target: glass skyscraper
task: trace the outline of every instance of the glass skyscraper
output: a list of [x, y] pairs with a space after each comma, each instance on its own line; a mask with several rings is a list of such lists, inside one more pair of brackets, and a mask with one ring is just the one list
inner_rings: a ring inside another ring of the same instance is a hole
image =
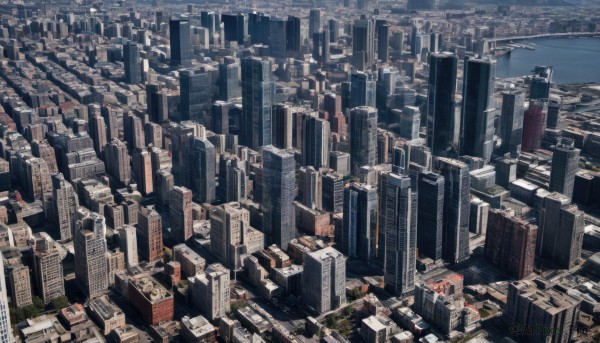
[[275, 85], [272, 79], [272, 65], [270, 60], [253, 57], [249, 57], [242, 60], [242, 100], [243, 110], [241, 123], [240, 138], [242, 144], [256, 150], [262, 146], [271, 144], [272, 107], [275, 90]]
[[191, 29], [189, 19], [182, 17], [180, 18], [174, 18], [169, 21], [170, 37], [171, 59], [171, 65], [175, 67], [184, 66], [189, 64], [192, 58], [191, 43]]

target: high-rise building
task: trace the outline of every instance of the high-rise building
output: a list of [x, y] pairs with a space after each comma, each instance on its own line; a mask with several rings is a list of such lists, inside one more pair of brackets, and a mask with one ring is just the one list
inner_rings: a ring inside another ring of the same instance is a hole
[[301, 51], [302, 42], [301, 41], [301, 19], [296, 16], [288, 15], [286, 27], [286, 38], [287, 40], [286, 45], [287, 51], [298, 53]]
[[302, 204], [308, 208], [312, 209], [321, 210], [322, 208], [322, 174], [312, 166], [300, 168], [298, 172], [298, 196], [300, 199]]
[[533, 271], [535, 255], [535, 247], [538, 231], [537, 226], [531, 224], [525, 220], [516, 216], [512, 212], [498, 209], [490, 209], [488, 217], [488, 225], [486, 234], [485, 251], [485, 256], [494, 264], [498, 267], [512, 274], [519, 279], [527, 278]]
[[385, 239], [384, 258], [384, 271], [385, 287], [390, 293], [400, 296], [410, 295], [415, 289], [415, 275], [417, 267], [417, 192], [411, 191], [411, 181], [409, 177], [392, 173], [386, 173], [381, 176], [381, 196], [379, 212], [381, 230]]
[[359, 175], [359, 169], [363, 166], [374, 166], [377, 162], [377, 110], [372, 107], [363, 106], [354, 108], [350, 112], [350, 127], [349, 131], [350, 139], [350, 147], [351, 171], [353, 175]]
[[176, 186], [170, 191], [169, 200], [169, 216], [171, 227], [173, 231], [174, 240], [178, 242], [184, 242], [193, 236], [193, 214], [192, 191], [184, 187]]
[[[504, 314], [508, 327], [525, 329], [515, 331], [516, 337], [530, 342], [541, 343], [567, 343], [571, 341], [574, 329], [577, 325], [579, 314], [580, 300], [549, 286], [541, 288], [537, 283], [545, 283], [545, 280], [524, 281], [515, 281], [509, 284], [506, 308]], [[544, 328], [538, 331], [534, 328]]]
[[385, 24], [378, 27], [377, 34], [377, 45], [378, 59], [384, 63], [389, 60], [389, 44], [390, 24]]
[[460, 140], [460, 155], [466, 155], [483, 158], [485, 162], [489, 162], [493, 151], [494, 135], [494, 125], [495, 105], [493, 96], [494, 94], [494, 81], [496, 69], [496, 62], [491, 60], [477, 59], [469, 59], [465, 61], [463, 85], [463, 94], [461, 127]]
[[38, 293], [46, 305], [54, 299], [65, 295], [62, 263], [60, 254], [56, 244], [46, 233], [40, 233], [35, 236], [33, 250], [33, 268], [34, 282]]
[[107, 171], [115, 180], [117, 182], [122, 185], [128, 185], [131, 177], [130, 156], [128, 152], [127, 145], [123, 142], [115, 138], [114, 137], [106, 147], [106, 167]]
[[189, 287], [193, 295], [192, 299], [192, 304], [201, 310], [204, 315], [210, 320], [214, 320], [220, 318], [225, 317], [230, 310], [230, 271], [221, 264], [217, 263], [208, 265], [204, 273], [189, 279], [191, 283]]
[[28, 306], [33, 304], [32, 297], [31, 281], [30, 279], [29, 268], [27, 265], [23, 265], [21, 261], [16, 261], [2, 266], [8, 274], [7, 276], [8, 288], [10, 291], [11, 299], [13, 307], [18, 308]]
[[131, 160], [132, 167], [138, 189], [144, 195], [148, 195], [154, 192], [153, 183], [152, 162], [151, 155], [147, 149], [138, 148], [134, 151]]
[[436, 261], [441, 260], [442, 256], [444, 215], [444, 199], [445, 181], [444, 177], [437, 173], [424, 171], [426, 172], [419, 173], [418, 180], [418, 208], [417, 231], [417, 244], [420, 255], [426, 256]]
[[240, 65], [235, 60], [230, 63], [219, 64], [219, 100], [227, 101], [241, 97], [240, 81], [239, 77]]
[[553, 70], [553, 66], [536, 66], [533, 71], [530, 83], [530, 94], [529, 99], [535, 100], [548, 99], [550, 91], [550, 86], [552, 82]]
[[439, 158], [435, 160], [435, 169], [445, 178], [443, 226], [442, 235], [442, 255], [443, 259], [451, 263], [456, 263], [464, 261], [468, 259], [470, 254], [469, 241], [469, 225], [470, 203], [469, 199], [470, 189], [470, 180], [469, 167], [464, 163], [460, 161], [447, 158]]
[[242, 99], [243, 111], [241, 121], [240, 143], [252, 149], [256, 150], [262, 146], [271, 144], [272, 116], [272, 109], [275, 93], [275, 86], [272, 76], [272, 66], [270, 60], [253, 57], [249, 57], [242, 60]]
[[210, 73], [202, 68], [200, 69], [193, 69], [185, 70], [180, 72], [180, 82], [181, 120], [192, 120], [205, 125], [209, 123], [213, 92], [212, 77]]
[[436, 54], [431, 54], [429, 58], [429, 74], [427, 108], [427, 144], [431, 149], [434, 156], [446, 156], [449, 149], [455, 146], [456, 140], [455, 129], [457, 125], [455, 94], [456, 90], [457, 60], [456, 55], [448, 53], [440, 53]]
[[287, 51], [287, 29], [286, 31], [287, 21], [282, 18], [272, 17], [270, 20], [270, 36], [269, 41], [270, 55], [277, 59], [285, 59], [287, 55], [286, 53]]
[[375, 80], [375, 74], [357, 71], [352, 73], [351, 80], [351, 96], [350, 107], [353, 108], [361, 106], [365, 106], [376, 107], [376, 94], [377, 84]]
[[320, 9], [311, 9], [309, 15], [309, 29], [308, 33], [309, 37], [312, 37], [313, 33], [318, 32], [320, 31], [322, 26], [321, 23], [321, 18], [322, 14]]
[[562, 99], [558, 96], [550, 96], [548, 103], [547, 126], [547, 128], [552, 129], [558, 129], [560, 121], [560, 112], [562, 104]]
[[398, 71], [394, 69], [386, 67], [380, 67], [378, 70], [378, 75], [376, 83], [376, 105], [379, 115], [378, 121], [383, 123], [390, 124], [390, 120], [388, 117], [391, 105], [390, 100], [395, 91], [397, 80], [399, 77]]
[[295, 185], [296, 181], [294, 153], [286, 150], [281, 150], [272, 146], [267, 146], [262, 149], [263, 172], [262, 179], [262, 206], [264, 209], [263, 225], [266, 238], [269, 243], [274, 244], [287, 251], [288, 243], [294, 238], [295, 222], [295, 212], [294, 207]]
[[65, 241], [72, 239], [75, 230], [76, 214], [79, 204], [78, 197], [74, 189], [70, 183], [65, 180], [63, 174], [60, 173], [51, 175], [52, 181], [52, 219], [58, 227], [60, 234], [60, 240]]
[[272, 144], [276, 147], [282, 149], [287, 149], [292, 148], [293, 140], [293, 119], [292, 108], [288, 105], [282, 104], [278, 104], [273, 106], [272, 129], [273, 127], [272, 137]]
[[352, 63], [353, 67], [359, 70], [365, 70], [375, 61], [375, 36], [373, 20], [362, 17], [361, 19], [355, 20], [352, 29]]
[[337, 309], [346, 304], [345, 286], [346, 276], [346, 257], [332, 247], [328, 247], [323, 249], [312, 252], [308, 252], [304, 254], [303, 289], [303, 299], [305, 303], [319, 313], [323, 313]]
[[511, 157], [516, 157], [520, 154], [523, 134], [524, 107], [525, 97], [522, 91], [518, 91], [503, 92], [502, 110], [500, 120], [500, 129], [501, 143], [498, 153], [502, 155], [509, 153]]
[[90, 299], [101, 295], [105, 293], [108, 287], [108, 269], [106, 255], [107, 248], [105, 236], [106, 229], [104, 217], [97, 213], [88, 211], [84, 209], [80, 209], [78, 213], [80, 229], [75, 234], [74, 240], [75, 262], [75, 275], [76, 281], [83, 293]]
[[215, 148], [211, 142], [204, 138], [196, 137], [193, 142], [188, 163], [189, 168], [191, 168], [191, 179], [190, 188], [194, 195], [194, 200], [199, 203], [211, 203], [215, 201], [216, 197], [216, 157]]
[[136, 232], [136, 228], [131, 225], [126, 225], [117, 230], [119, 237], [120, 250], [124, 252], [125, 258], [125, 262], [127, 267], [133, 267], [139, 265], [138, 250], [138, 242]]
[[151, 263], [162, 259], [163, 257], [162, 216], [152, 207], [144, 207], [146, 206], [140, 208], [138, 216], [137, 235], [138, 245], [140, 254], [143, 259]]
[[545, 129], [547, 106], [547, 101], [543, 100], [530, 101], [528, 109], [524, 112], [522, 145], [522, 151], [529, 152], [541, 148], [541, 144]]
[[330, 126], [328, 121], [314, 116], [304, 116], [302, 122], [302, 131], [303, 135], [302, 146], [302, 164], [305, 166], [313, 166], [315, 169], [328, 168], [329, 152], [329, 146]]
[[322, 202], [323, 210], [330, 212], [338, 213], [343, 211], [343, 196], [344, 187], [343, 176], [336, 172], [329, 172], [322, 176]]
[[[131, 113], [126, 113], [123, 118], [124, 139], [129, 149], [132, 150], [145, 147], [145, 140], [142, 119], [135, 114]], [[112, 138], [110, 144], [115, 138]]]
[[240, 203], [227, 203], [213, 208], [210, 213], [211, 227], [210, 243], [212, 252], [215, 257], [229, 268], [235, 270], [239, 270], [243, 265], [244, 256], [245, 257], [263, 249], [264, 247], [264, 237], [262, 233], [250, 226], [250, 215], [249, 211], [241, 207]]
[[191, 29], [189, 19], [181, 17], [183, 18], [172, 18], [169, 22], [169, 28], [171, 56], [171, 65], [175, 67], [184, 66], [190, 64], [192, 56], [191, 43]]
[[574, 267], [580, 258], [582, 248], [584, 229], [584, 212], [580, 211], [577, 206], [570, 203], [570, 198], [559, 193], [550, 193], [543, 198], [540, 205], [539, 216], [539, 227], [536, 247], [538, 255], [543, 258], [549, 260], [560, 268], [569, 269]]
[[157, 123], [161, 123], [168, 120], [169, 109], [168, 102], [168, 97], [166, 91], [163, 91], [163, 85], [159, 83], [146, 83], [146, 97], [147, 111], [150, 121]]
[[559, 192], [571, 198], [573, 194], [575, 175], [579, 169], [580, 149], [574, 148], [574, 142], [572, 139], [562, 138], [561, 140], [554, 149], [552, 157], [552, 165], [550, 179], [549, 190], [552, 192]]
[[125, 82], [129, 84], [137, 84], [142, 83], [142, 65], [140, 55], [140, 51], [139, 46], [135, 43], [130, 41], [123, 45], [123, 56], [125, 76]]
[[7, 294], [9, 293], [5, 282], [3, 254], [0, 254], [0, 265], [3, 268], [0, 268], [0, 341], [9, 343], [13, 341], [12, 329], [10, 319], [9, 304], [8, 306]]
[[104, 151], [107, 141], [107, 131], [104, 119], [101, 115], [94, 115], [89, 119], [88, 123], [88, 127], [89, 135], [93, 141], [94, 149], [98, 155], [98, 156], [103, 157], [104, 155]]
[[336, 235], [336, 241], [342, 252], [349, 257], [359, 257], [365, 261], [369, 261], [377, 256], [378, 222], [378, 207], [377, 188], [366, 184], [352, 183], [344, 189], [343, 215], [342, 230], [341, 235]]

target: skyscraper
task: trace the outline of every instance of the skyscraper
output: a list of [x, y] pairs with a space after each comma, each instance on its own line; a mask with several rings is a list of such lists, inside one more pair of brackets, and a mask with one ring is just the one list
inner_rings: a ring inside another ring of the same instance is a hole
[[239, 270], [243, 265], [244, 257], [252, 254], [264, 248], [264, 234], [250, 226], [250, 215], [249, 211], [236, 202], [231, 202], [215, 207], [210, 211], [211, 229], [210, 242], [211, 250], [214, 256], [228, 267], [235, 270]]
[[359, 257], [364, 260], [368, 261], [377, 256], [378, 222], [378, 216], [377, 211], [378, 207], [377, 188], [369, 185], [357, 183], [352, 183], [344, 189], [343, 216], [343, 226], [341, 238], [336, 236], [336, 241], [343, 253], [350, 257]]
[[272, 66], [270, 60], [253, 57], [249, 57], [242, 60], [242, 103], [243, 109], [241, 125], [240, 143], [256, 150], [262, 146], [271, 144], [272, 116], [272, 108], [275, 91], [275, 85], [272, 79]]
[[84, 294], [90, 299], [97, 297], [105, 293], [108, 287], [108, 269], [106, 255], [107, 249], [105, 235], [106, 230], [105, 219], [102, 215], [94, 212], [90, 212], [84, 209], [80, 209], [78, 213], [80, 229], [76, 232], [74, 239], [75, 263], [75, 276], [77, 283]]
[[66, 241], [71, 239], [75, 230], [76, 214], [79, 203], [77, 194], [71, 184], [65, 180], [63, 175], [60, 173], [51, 175], [52, 181], [52, 208], [53, 220], [58, 227], [60, 234], [60, 240]]
[[138, 244], [136, 232], [136, 228], [131, 225], [126, 225], [121, 228], [117, 230], [119, 236], [119, 240], [121, 251], [123, 251], [125, 256], [125, 262], [127, 267], [133, 267], [139, 265], [138, 248]]
[[319, 313], [323, 313], [337, 309], [346, 304], [345, 286], [346, 276], [346, 257], [332, 247], [328, 247], [323, 249], [312, 252], [308, 252], [304, 255], [303, 288], [303, 299], [305, 303]]
[[170, 191], [169, 200], [169, 216], [171, 227], [173, 231], [174, 240], [178, 242], [184, 242], [193, 236], [193, 219], [192, 214], [193, 207], [192, 200], [192, 191], [184, 187], [176, 186]]
[[33, 254], [33, 268], [34, 282], [37, 290], [37, 294], [41, 297], [45, 304], [48, 304], [54, 299], [65, 295], [62, 261], [56, 243], [46, 233], [40, 233], [35, 235], [34, 245], [32, 250]]
[[427, 144], [431, 149], [434, 156], [445, 156], [448, 150], [455, 145], [455, 128], [457, 124], [455, 97], [456, 87], [457, 63], [457, 59], [456, 55], [448, 53], [440, 53], [436, 54], [431, 54], [429, 58], [429, 77], [427, 107]]
[[489, 212], [487, 231], [485, 236], [486, 240], [485, 245], [485, 256], [498, 267], [512, 274], [519, 279], [527, 278], [533, 272], [535, 255], [535, 247], [538, 231], [537, 226], [531, 224], [525, 220], [517, 217], [511, 212], [492, 208]]
[[146, 261], [151, 263], [162, 259], [163, 255], [162, 216], [152, 207], [148, 207], [142, 206], [139, 211], [138, 217], [137, 234], [137, 238], [140, 256]]
[[169, 22], [171, 57], [171, 65], [176, 67], [189, 65], [192, 57], [191, 44], [191, 29], [189, 19], [181, 17], [182, 18], [172, 18]]
[[486, 163], [490, 161], [493, 148], [494, 136], [494, 118], [495, 106], [493, 97], [494, 93], [494, 80], [496, 68], [496, 62], [491, 60], [475, 59], [469, 59], [465, 61], [463, 88], [463, 94], [461, 128], [460, 139], [460, 155], [466, 155], [483, 158]]
[[525, 95], [520, 91], [503, 92], [503, 98], [500, 122], [500, 134], [502, 142], [498, 154], [503, 155], [509, 152], [511, 157], [516, 157], [520, 154], [523, 132], [524, 108]]
[[574, 142], [572, 139], [562, 138], [561, 140], [554, 149], [552, 157], [552, 165], [550, 179], [549, 190], [552, 192], [559, 192], [570, 198], [572, 197], [574, 185], [575, 176], [579, 168], [580, 150], [574, 147]]
[[286, 28], [287, 22], [286, 20], [282, 18], [272, 17], [270, 21], [270, 36], [269, 41], [270, 55], [277, 59], [285, 59], [287, 50], [287, 32]]
[[272, 146], [267, 146], [262, 149], [263, 172], [262, 181], [262, 206], [265, 210], [263, 221], [264, 232], [268, 242], [278, 245], [283, 251], [287, 250], [288, 244], [294, 236], [295, 222], [294, 198], [295, 190], [295, 162], [293, 153], [286, 150], [281, 150]]
[[329, 154], [329, 146], [330, 126], [328, 121], [314, 116], [304, 116], [302, 122], [302, 131], [303, 135], [302, 146], [302, 164], [305, 166], [312, 166], [316, 169], [326, 168], [328, 166]]
[[377, 162], [377, 110], [372, 107], [363, 106], [354, 108], [350, 112], [350, 127], [349, 131], [350, 139], [350, 147], [351, 171], [353, 175], [359, 175], [359, 169], [363, 166], [374, 166]]
[[584, 229], [584, 213], [577, 208], [577, 206], [571, 204], [569, 197], [559, 193], [549, 193], [542, 201], [539, 216], [539, 228], [536, 247], [539, 256], [554, 263], [557, 267], [567, 269], [573, 268], [580, 257], [582, 248]]
[[417, 244], [420, 255], [426, 256], [436, 261], [441, 260], [442, 258], [444, 214], [444, 197], [445, 181], [444, 177], [436, 173], [427, 171], [418, 174], [418, 209], [417, 232]]
[[416, 267], [417, 237], [417, 193], [411, 190], [411, 181], [409, 177], [391, 173], [386, 173], [381, 176], [380, 228], [383, 232], [385, 241], [384, 271], [385, 287], [391, 293], [400, 296], [410, 295], [414, 290]]
[[88, 126], [89, 136], [93, 141], [94, 149], [99, 157], [104, 157], [104, 151], [107, 141], [107, 131], [104, 119], [101, 115], [94, 115], [89, 119]]
[[128, 152], [127, 145], [123, 142], [115, 138], [114, 137], [106, 147], [106, 167], [107, 171], [116, 181], [122, 185], [128, 185], [131, 177], [130, 157]]
[[384, 24], [379, 26], [377, 32], [378, 59], [384, 63], [389, 60], [389, 44], [390, 24]]
[[529, 99], [536, 100], [547, 99], [549, 98], [550, 86], [552, 82], [553, 70], [553, 66], [535, 66], [531, 79], [530, 86], [530, 94]]
[[287, 51], [298, 53], [301, 51], [301, 18], [291, 15], [289, 15], [287, 19], [286, 30], [286, 41], [287, 39], [286, 45]]
[[524, 112], [522, 145], [522, 151], [526, 152], [530, 152], [536, 149], [540, 149], [545, 127], [547, 108], [547, 101], [543, 100], [530, 101], [528, 109]]
[[0, 341], [9, 343], [13, 341], [12, 330], [10, 319], [10, 315], [8, 302], [7, 298], [8, 290], [6, 286], [5, 280], [4, 267], [3, 254], [0, 254], [0, 265], [3, 268], [0, 268]]
[[273, 106], [273, 111], [272, 126], [273, 130], [272, 135], [272, 142], [275, 147], [282, 149], [287, 149], [292, 148], [293, 140], [293, 116], [292, 109], [289, 105], [283, 104], [278, 104]]
[[139, 189], [143, 195], [148, 195], [154, 192], [153, 183], [152, 162], [150, 153], [147, 149], [143, 149], [138, 148], [134, 152], [132, 156], [131, 163], [133, 167], [133, 172], [135, 176], [136, 183]]
[[368, 19], [363, 16], [361, 19], [355, 20], [352, 30], [352, 63], [353, 67], [359, 70], [364, 70], [374, 62], [375, 56], [375, 38], [374, 25], [372, 20]]
[[309, 15], [309, 29], [308, 33], [309, 37], [312, 37], [313, 33], [318, 32], [320, 31], [322, 26], [321, 23], [321, 14], [322, 14], [320, 9], [311, 9]]
[[375, 75], [371, 73], [366, 73], [358, 71], [359, 72], [353, 72], [351, 78], [351, 96], [350, 107], [352, 108], [362, 106], [376, 107], [376, 86]]
[[203, 69], [193, 69], [180, 72], [180, 87], [181, 109], [181, 120], [193, 120], [204, 125], [209, 124], [210, 115], [212, 100], [212, 77], [210, 73]]
[[195, 137], [189, 158], [188, 165], [191, 170], [191, 181], [190, 188], [194, 195], [194, 200], [199, 203], [211, 203], [215, 201], [216, 195], [216, 183], [215, 179], [216, 175], [216, 155], [214, 146], [211, 142], [204, 138]]
[[240, 64], [232, 61], [229, 63], [219, 64], [219, 96], [220, 100], [228, 101], [237, 98], [241, 96], [239, 73], [240, 68]]
[[139, 48], [137, 44], [130, 41], [123, 45], [123, 56], [125, 76], [125, 82], [129, 84], [138, 84], [142, 82], [142, 67]]
[[442, 234], [442, 255], [443, 259], [451, 263], [456, 263], [464, 261], [468, 259], [470, 254], [469, 245], [469, 224], [470, 204], [469, 200], [470, 188], [470, 180], [469, 167], [464, 163], [457, 160], [446, 158], [439, 158], [435, 160], [435, 169], [445, 178], [443, 227]]

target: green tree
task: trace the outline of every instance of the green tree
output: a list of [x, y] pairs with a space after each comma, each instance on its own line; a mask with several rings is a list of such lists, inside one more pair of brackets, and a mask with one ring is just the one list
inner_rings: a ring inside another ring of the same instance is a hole
[[354, 308], [351, 306], [346, 306], [348, 307], [344, 308], [344, 315], [347, 317], [351, 317], [354, 312]]
[[34, 296], [32, 299], [33, 305], [38, 311], [41, 311], [45, 309], [45, 304], [43, 300], [39, 297], [38, 296]]
[[57, 311], [70, 305], [67, 297], [65, 296], [61, 296], [52, 300], [50, 304], [50, 308]]
[[165, 248], [164, 251], [164, 263], [166, 264], [172, 261], [172, 253], [170, 249]]

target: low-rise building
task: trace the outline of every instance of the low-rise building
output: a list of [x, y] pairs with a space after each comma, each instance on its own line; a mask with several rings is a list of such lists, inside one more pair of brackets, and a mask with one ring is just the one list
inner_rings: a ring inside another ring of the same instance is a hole
[[138, 277], [129, 279], [129, 300], [133, 305], [141, 314], [145, 322], [150, 325], [156, 325], [164, 321], [168, 321], [173, 319], [174, 311], [174, 300], [173, 295], [169, 292], [157, 282], [147, 275], [143, 275]]
[[98, 298], [94, 299], [89, 302], [89, 311], [91, 317], [102, 330], [104, 335], [108, 335], [114, 329], [123, 327], [126, 325], [125, 314], [114, 304], [109, 300], [107, 296], [103, 296]]

